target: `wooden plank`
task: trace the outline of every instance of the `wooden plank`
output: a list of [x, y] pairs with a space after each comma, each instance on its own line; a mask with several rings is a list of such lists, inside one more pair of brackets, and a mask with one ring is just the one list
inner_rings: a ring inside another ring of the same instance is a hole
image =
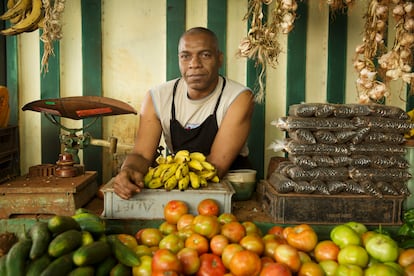
[[[82, 74], [83, 96], [103, 96], [102, 87], [102, 41], [101, 18], [101, 0], [89, 0], [87, 1], [81, 1], [82, 29]], [[93, 147], [89, 146], [83, 150], [83, 156], [85, 168], [87, 170], [98, 171], [98, 183], [102, 183], [102, 171], [103, 149], [100, 147]], [[102, 120], [100, 117], [95, 123], [88, 127], [86, 131], [90, 133], [92, 137], [99, 138], [103, 137], [103, 129]], [[83, 119], [83, 125], [84, 127], [90, 123], [93, 119]]]

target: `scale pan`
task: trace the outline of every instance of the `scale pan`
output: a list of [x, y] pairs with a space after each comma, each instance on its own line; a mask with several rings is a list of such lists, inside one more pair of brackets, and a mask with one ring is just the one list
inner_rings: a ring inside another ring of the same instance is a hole
[[112, 98], [96, 96], [76, 96], [72, 97], [67, 97], [51, 99], [46, 99], [38, 100], [28, 103], [22, 107], [23, 111], [29, 110], [39, 112], [47, 113], [51, 115], [78, 120], [93, 117], [109, 116], [127, 114], [137, 114], [137, 111], [133, 107], [126, 103]]

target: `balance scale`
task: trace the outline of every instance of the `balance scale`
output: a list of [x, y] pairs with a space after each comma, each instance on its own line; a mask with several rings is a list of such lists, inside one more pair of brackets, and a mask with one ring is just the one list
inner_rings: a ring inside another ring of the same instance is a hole
[[[89, 133], [77, 134], [94, 124], [100, 117], [127, 114], [137, 114], [136, 110], [126, 103], [112, 98], [93, 96], [78, 96], [53, 99], [45, 99], [31, 102], [22, 107], [23, 111], [29, 110], [43, 113], [49, 121], [68, 132], [60, 135], [60, 141], [65, 150], [60, 154], [56, 164], [42, 164], [30, 167], [28, 175], [20, 176], [0, 184], [0, 219], [6, 219], [13, 216], [30, 215], [73, 215], [76, 210], [90, 201], [96, 194], [99, 188], [96, 171], [85, 171], [79, 160], [78, 154], [79, 150], [91, 145], [108, 147], [112, 154], [116, 153], [117, 147], [132, 148], [132, 145], [118, 145], [116, 138], [112, 137], [108, 141], [97, 139], [93, 139]], [[65, 127], [57, 120], [55, 116], [77, 120], [89, 118], [93, 118], [92, 122], [82, 128], [74, 129]]]

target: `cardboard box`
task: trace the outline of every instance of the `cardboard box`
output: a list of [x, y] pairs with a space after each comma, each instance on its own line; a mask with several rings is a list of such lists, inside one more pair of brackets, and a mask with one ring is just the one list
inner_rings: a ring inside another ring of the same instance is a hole
[[200, 201], [206, 198], [210, 198], [214, 199], [219, 203], [220, 209], [220, 213], [227, 212], [231, 212], [231, 206], [232, 196], [235, 192], [229, 181], [224, 180], [219, 183], [209, 183], [207, 187], [198, 189], [189, 189], [182, 191], [176, 189], [169, 191], [162, 189], [145, 189], [128, 200], [125, 200], [116, 195], [113, 188], [113, 178], [101, 189], [104, 194], [104, 210], [102, 216], [106, 218], [117, 219], [164, 219], [164, 206], [171, 200], [181, 200], [187, 203], [189, 207], [189, 212], [195, 215], [197, 214], [197, 206]]
[[401, 218], [403, 210], [403, 206], [404, 196], [383, 196], [383, 198], [377, 198], [367, 195], [341, 194], [336, 195], [306, 194], [290, 193], [284, 194], [278, 193], [272, 185], [267, 181], [262, 180], [259, 184], [257, 190], [258, 198], [265, 212], [269, 213], [273, 219], [273, 223], [290, 224], [298, 224], [302, 223], [313, 224], [335, 224], [344, 223], [350, 221], [355, 221], [369, 225], [393, 225], [402, 224]]

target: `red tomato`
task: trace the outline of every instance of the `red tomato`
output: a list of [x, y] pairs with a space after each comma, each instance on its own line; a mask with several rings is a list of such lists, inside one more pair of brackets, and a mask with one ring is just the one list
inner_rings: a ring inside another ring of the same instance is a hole
[[263, 267], [259, 275], [262, 276], [292, 276], [292, 272], [290, 270], [287, 266], [287, 265], [280, 263], [270, 263]]
[[141, 230], [135, 235], [137, 238], [139, 243], [143, 245], [146, 245], [150, 247], [154, 246], [158, 246], [159, 242], [162, 240], [163, 236], [162, 232], [157, 228], [146, 228]]
[[264, 251], [265, 245], [261, 237], [254, 235], [247, 235], [241, 239], [239, 243], [242, 247], [246, 249], [254, 252], [260, 256], [261, 256]]
[[218, 202], [215, 200], [210, 198], [206, 198], [199, 202], [198, 206], [197, 207], [198, 214], [201, 215], [219, 216], [220, 212], [220, 208]]
[[278, 236], [283, 237], [283, 233], [284, 229], [282, 226], [275, 225], [271, 227], [267, 232], [269, 234], [273, 234]]
[[292, 272], [298, 272], [301, 265], [300, 254], [299, 256], [298, 250], [294, 247], [288, 244], [280, 244], [275, 250], [275, 260], [278, 262], [285, 264], [289, 267]]
[[325, 260], [337, 260], [337, 257], [340, 249], [338, 245], [337, 245], [331, 240], [326, 240], [318, 242], [313, 251], [315, 260], [318, 262]]
[[214, 254], [209, 253], [205, 253], [200, 256], [200, 262], [201, 260], [200, 268], [196, 274], [196, 276], [222, 276], [226, 273], [226, 269], [220, 257]]
[[221, 226], [221, 234], [228, 238], [231, 243], [237, 243], [246, 235], [246, 231], [244, 227], [241, 222], [236, 221], [232, 221]]
[[398, 262], [402, 267], [406, 267], [414, 263], [414, 248], [409, 248], [404, 250], [400, 253], [400, 254], [398, 258]]
[[313, 250], [318, 242], [318, 237], [315, 231], [310, 225], [306, 224], [302, 224], [292, 227], [286, 227], [284, 231], [284, 235], [286, 235], [286, 239], [288, 243], [299, 250], [309, 252]]
[[226, 268], [229, 268], [230, 261], [236, 252], [238, 252], [244, 250], [244, 249], [240, 244], [236, 243], [230, 243], [229, 245], [225, 246], [225, 248], [223, 250], [221, 258], [222, 258], [223, 263]]
[[181, 216], [187, 213], [188, 213], [188, 205], [184, 201], [178, 200], [171, 200], [165, 205], [164, 210], [164, 217], [167, 222], [171, 224], [177, 224], [178, 221]]
[[185, 247], [195, 249], [198, 253], [200, 255], [209, 251], [209, 243], [208, 239], [204, 236], [203, 235], [196, 233], [192, 233], [185, 241]]
[[191, 225], [192, 222], [195, 216], [189, 213], [181, 216], [177, 222], [176, 227], [177, 225], [177, 230], [179, 231], [185, 228], [189, 225]]
[[243, 251], [236, 252], [230, 261], [229, 268], [232, 274], [236, 276], [256, 276], [260, 274], [261, 268], [261, 262], [260, 258], [256, 253], [249, 250], [241, 250]]
[[262, 236], [262, 233], [260, 229], [254, 222], [250, 221], [245, 221], [241, 224], [245, 227], [246, 233], [246, 235], [255, 234], [261, 236]]
[[210, 249], [212, 253], [217, 255], [220, 256], [221, 256], [225, 246], [229, 245], [229, 241], [224, 235], [218, 234], [219, 235], [215, 235], [210, 241]]
[[178, 259], [179, 259], [182, 264], [183, 269], [183, 273], [186, 275], [192, 275], [196, 273], [199, 270], [201, 263], [198, 252], [195, 249], [191, 248], [182, 248], [177, 254]]
[[218, 219], [221, 224], [225, 224], [232, 221], [238, 221], [237, 217], [234, 214], [230, 213], [223, 213], [218, 216]]
[[318, 263], [312, 262], [305, 262], [307, 263], [303, 263], [299, 270], [298, 274], [296, 275], [301, 276], [324, 276], [325, 274], [324, 270], [322, 268]]
[[220, 224], [218, 221], [216, 216], [215, 216], [196, 215], [192, 222], [192, 229], [193, 231], [206, 237], [209, 239], [216, 235], [220, 233]]
[[151, 266], [153, 274], [160, 272], [169, 272], [182, 273], [182, 265], [176, 254], [172, 253], [170, 250], [166, 249], [158, 249], [154, 254], [152, 259]]
[[175, 224], [171, 224], [166, 221], [163, 221], [158, 228], [164, 236], [165, 235], [171, 234], [177, 232], [177, 225]]

